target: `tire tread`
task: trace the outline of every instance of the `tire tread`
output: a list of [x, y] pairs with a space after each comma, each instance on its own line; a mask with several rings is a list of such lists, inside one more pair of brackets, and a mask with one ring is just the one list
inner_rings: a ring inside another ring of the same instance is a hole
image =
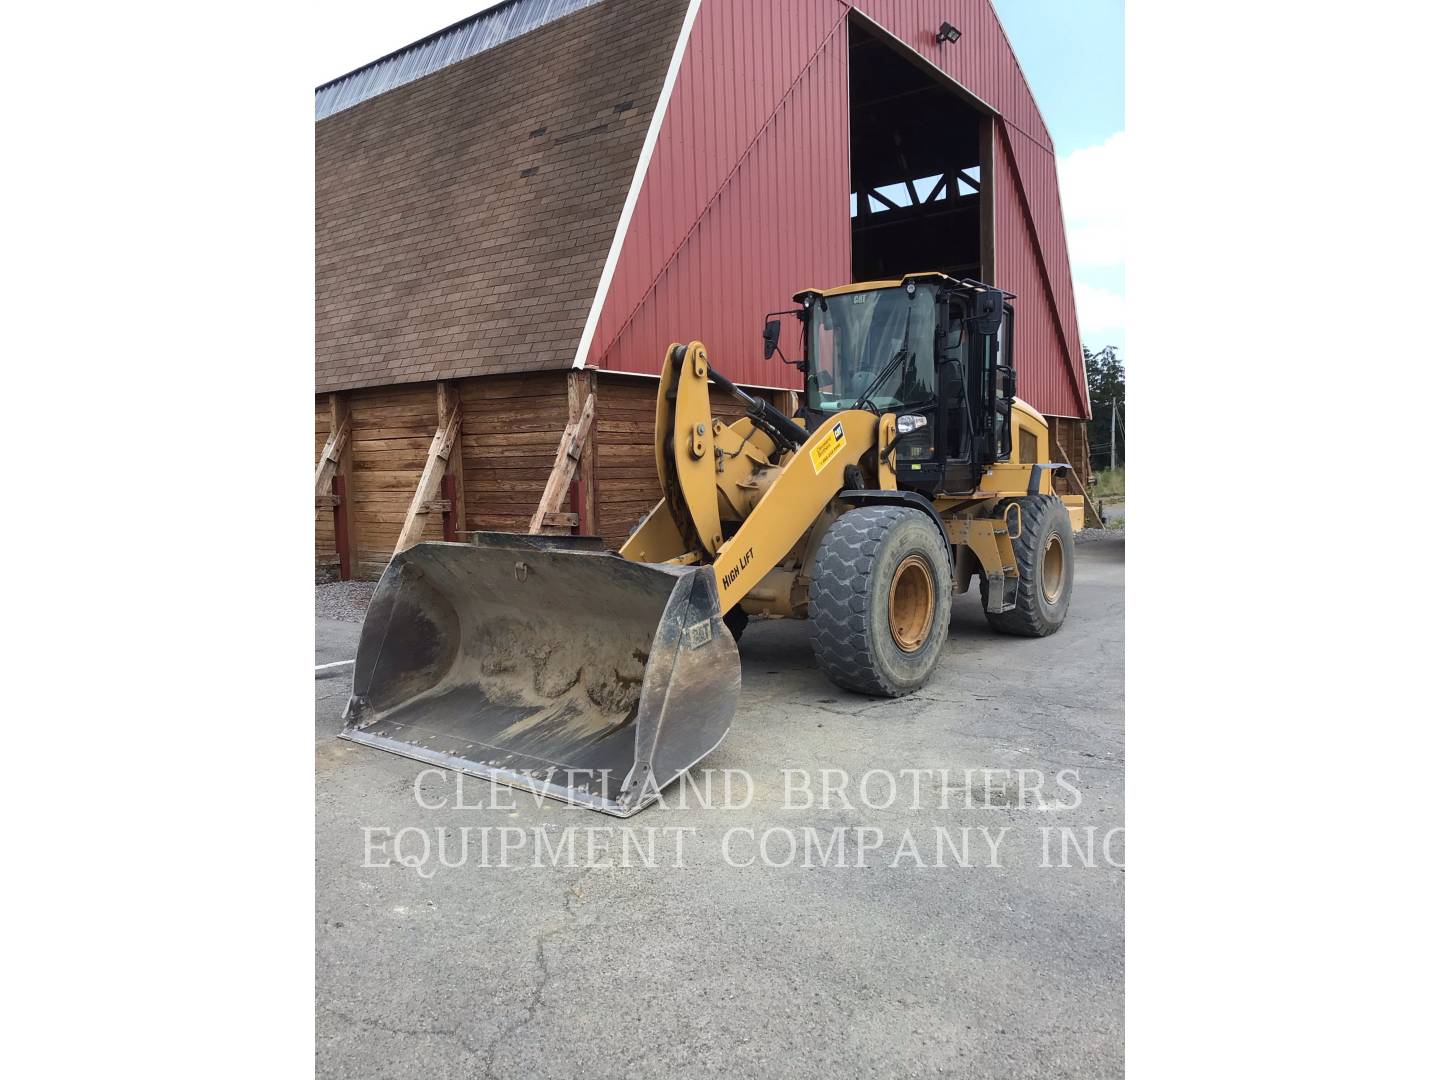
[[1061, 500], [1056, 495], [1036, 495], [1010, 500], [997, 506], [996, 516], [1001, 516], [1010, 503], [1019, 504], [1022, 521], [1022, 538], [1014, 545], [1019, 575], [1019, 583], [1015, 607], [1007, 612], [993, 613], [988, 610], [988, 582], [981, 573], [981, 597], [986, 619], [993, 630], [1009, 635], [1031, 637], [1049, 636], [1058, 630], [1060, 624], [1051, 624], [1042, 617], [1041, 569], [1039, 561], [1043, 555], [1042, 545], [1035, 538], [1041, 535], [1044, 520], [1054, 507], [1068, 515]]
[[[892, 683], [876, 663], [870, 647], [869, 596], [876, 555], [886, 535], [898, 518], [918, 511], [893, 505], [856, 508], [840, 516], [828, 529], [817, 552], [809, 594], [809, 634], [816, 662], [829, 679], [842, 688], [873, 696], [897, 697], [910, 691]], [[939, 599], [938, 619], [948, 612], [948, 592]]]

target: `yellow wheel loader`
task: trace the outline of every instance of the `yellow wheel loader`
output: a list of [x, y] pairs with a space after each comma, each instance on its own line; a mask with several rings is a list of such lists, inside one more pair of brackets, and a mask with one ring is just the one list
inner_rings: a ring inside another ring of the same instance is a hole
[[[926, 684], [945, 647], [953, 595], [976, 581], [987, 620], [1001, 633], [1040, 637], [1060, 629], [1069, 606], [1073, 572], [1072, 516], [1054, 492], [1046, 422], [1015, 396], [1012, 295], [974, 281], [928, 273], [796, 294], [805, 352], [797, 361], [806, 389], [795, 417], [739, 389], [714, 368], [701, 342], [669, 347], [658, 384], [654, 452], [663, 497], [616, 554], [592, 537], [475, 534], [472, 543], [422, 543], [396, 556], [382, 576], [363, 624], [343, 738], [621, 816], [633, 814], [716, 747], [728, 730], [741, 692], [737, 640], [750, 617], [805, 618], [817, 664], [838, 686], [863, 694], [899, 697]], [[729, 424], [713, 418], [711, 388], [743, 400], [747, 415]], [[780, 319], [765, 325], [765, 358], [778, 352]]]

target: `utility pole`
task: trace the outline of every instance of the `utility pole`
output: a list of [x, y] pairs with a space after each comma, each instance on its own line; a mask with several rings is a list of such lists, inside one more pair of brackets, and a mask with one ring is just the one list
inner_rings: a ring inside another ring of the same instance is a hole
[[1116, 399], [1112, 396], [1111, 426], [1110, 424], [1110, 470], [1116, 469]]

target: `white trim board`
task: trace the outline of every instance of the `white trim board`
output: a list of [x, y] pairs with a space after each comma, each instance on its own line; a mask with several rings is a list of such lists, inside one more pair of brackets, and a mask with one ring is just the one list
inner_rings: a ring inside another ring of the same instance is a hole
[[639, 157], [612, 242], [572, 365], [576, 369], [583, 369], [598, 325], [599, 316], [607, 298], [623, 245], [658, 139], [699, 8], [702, 0], [690, 0]]

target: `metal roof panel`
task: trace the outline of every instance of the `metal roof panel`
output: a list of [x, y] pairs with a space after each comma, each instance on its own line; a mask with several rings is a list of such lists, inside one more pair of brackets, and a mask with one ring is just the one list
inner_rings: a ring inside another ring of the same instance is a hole
[[370, 98], [479, 54], [574, 12], [601, 2], [597, 0], [510, 0], [443, 29], [324, 84], [316, 90], [314, 118], [318, 121]]

